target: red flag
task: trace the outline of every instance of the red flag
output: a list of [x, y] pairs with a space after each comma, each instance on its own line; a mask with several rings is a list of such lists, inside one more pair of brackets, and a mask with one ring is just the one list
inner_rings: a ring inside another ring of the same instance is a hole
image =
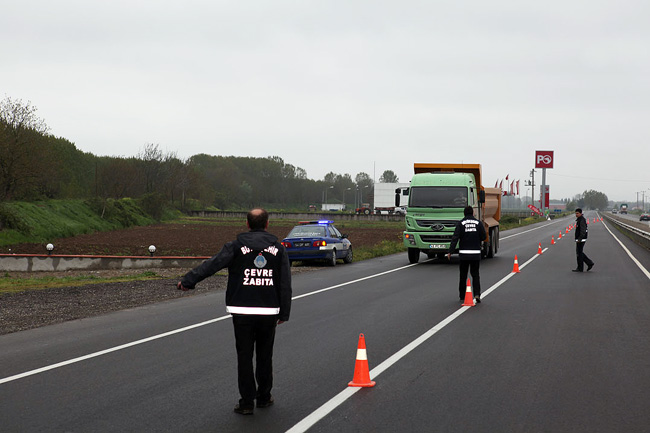
[[503, 181], [502, 179], [499, 185], [499, 188], [502, 189], [503, 189]]
[[495, 184], [494, 188], [497, 188], [498, 186], [498, 178], [495, 182]]
[[506, 182], [509, 178], [509, 173], [505, 178]]
[[514, 180], [513, 180], [510, 185], [510, 194], [513, 195], [514, 195], [514, 182], [515, 184]]
[[518, 179], [516, 182], [517, 193], [518, 197], [520, 195], [519, 184], [520, 181]]

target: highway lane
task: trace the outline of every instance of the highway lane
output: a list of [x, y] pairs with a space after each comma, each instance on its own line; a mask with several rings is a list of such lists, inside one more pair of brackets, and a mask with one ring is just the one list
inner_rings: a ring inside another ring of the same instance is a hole
[[[586, 252], [597, 263], [592, 273], [576, 274], [572, 233], [553, 247], [549, 240], [573, 220], [567, 219], [502, 233], [501, 249], [497, 258], [481, 263], [484, 291], [510, 273], [515, 253], [521, 264], [536, 256], [539, 241], [548, 250], [486, 297], [480, 306], [471, 308], [378, 376], [376, 388], [359, 391], [314, 425], [312, 431], [562, 431], [566, 427], [592, 426], [591, 431], [635, 430], [649, 420], [640, 408], [647, 406], [648, 368], [648, 293], [649, 281], [600, 223], [592, 226]], [[295, 300], [291, 321], [278, 329], [275, 362], [277, 404], [246, 419], [231, 412], [236, 399], [235, 358], [230, 321], [224, 320], [52, 370], [0, 384], [0, 424], [12, 431], [287, 431], [346, 388], [352, 376], [359, 332], [365, 333], [371, 369], [460, 309], [457, 299], [457, 266], [432, 261], [408, 267], [405, 253], [393, 256], [299, 275], [295, 277], [295, 296], [345, 283], [330, 290]], [[0, 337], [2, 377], [222, 316], [224, 294], [211, 294]], [[614, 232], [648, 270], [648, 254]], [[364, 277], [399, 268], [403, 269], [360, 281]]]

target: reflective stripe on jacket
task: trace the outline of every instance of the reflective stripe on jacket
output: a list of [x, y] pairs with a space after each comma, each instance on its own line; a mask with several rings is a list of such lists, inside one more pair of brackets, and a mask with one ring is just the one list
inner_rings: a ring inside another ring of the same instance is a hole
[[456, 248], [456, 244], [459, 243], [459, 256], [461, 260], [481, 260], [481, 250], [482, 242], [486, 237], [486, 233], [483, 224], [472, 216], [467, 216], [457, 223], [451, 240], [449, 252], [453, 252]]

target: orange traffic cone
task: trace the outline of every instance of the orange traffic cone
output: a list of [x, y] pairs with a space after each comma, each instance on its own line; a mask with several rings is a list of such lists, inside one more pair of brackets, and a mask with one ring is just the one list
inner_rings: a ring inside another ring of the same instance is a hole
[[552, 238], [551, 245], [555, 245], [554, 236], [552, 236]]
[[364, 334], [362, 332], [359, 337], [353, 381], [348, 383], [348, 387], [372, 387], [377, 383], [370, 380], [365, 340]]
[[566, 234], [570, 233], [569, 232], [569, 227], [566, 227], [565, 235]]
[[542, 250], [541, 243], [539, 243], [538, 251], [537, 254], [543, 254]]
[[513, 270], [512, 272], [515, 273], [520, 273], [517, 256], [515, 254]]
[[558, 239], [561, 239], [562, 238], [562, 234], [560, 230]]
[[473, 296], [470, 279], [468, 278], [467, 282], [466, 291], [464, 302], [461, 306], [475, 306]]

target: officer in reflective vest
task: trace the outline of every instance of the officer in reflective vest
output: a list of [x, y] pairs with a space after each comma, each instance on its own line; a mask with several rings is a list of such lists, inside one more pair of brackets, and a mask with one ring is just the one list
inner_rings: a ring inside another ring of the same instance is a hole
[[480, 304], [481, 300], [480, 274], [479, 272], [480, 266], [482, 241], [487, 239], [485, 228], [482, 223], [473, 217], [473, 209], [470, 205], [464, 208], [464, 218], [456, 224], [455, 230], [451, 240], [450, 247], [447, 257], [451, 259], [451, 253], [455, 250], [457, 242], [459, 245], [460, 271], [459, 292], [460, 302], [464, 300], [468, 270], [470, 271], [472, 277], [473, 295], [476, 302]]
[[[276, 237], [266, 231], [268, 227], [268, 214], [264, 209], [258, 208], [250, 211], [247, 216], [247, 224], [250, 231], [238, 235], [236, 240], [226, 243], [219, 253], [186, 274], [177, 285], [178, 289], [185, 290], [193, 289], [197, 283], [224, 268], [228, 267], [228, 281], [226, 295], [226, 311], [232, 315], [236, 344], [238, 363], [238, 382], [241, 398], [233, 410], [237, 413], [245, 415], [253, 414], [256, 399], [258, 408], [268, 407], [274, 403], [271, 393], [273, 382], [272, 359], [276, 325], [289, 320], [292, 293], [290, 265], [286, 251]], [[256, 349], [256, 368], [253, 367], [253, 357]]]

